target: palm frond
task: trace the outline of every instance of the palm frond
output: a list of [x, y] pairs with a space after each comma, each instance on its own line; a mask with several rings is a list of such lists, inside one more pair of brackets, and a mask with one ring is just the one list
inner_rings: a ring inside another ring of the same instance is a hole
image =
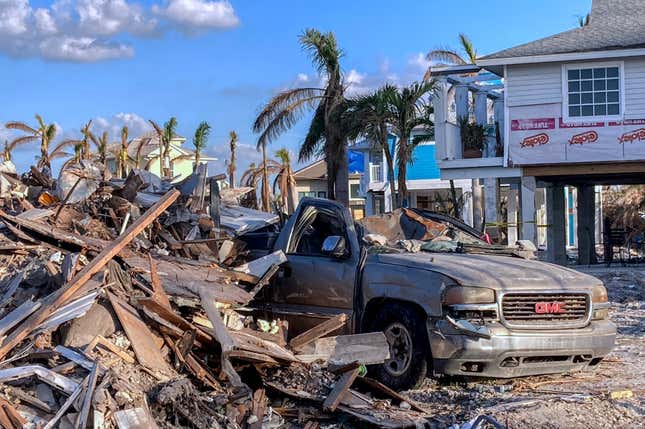
[[475, 64], [477, 60], [477, 53], [472, 42], [464, 33], [460, 33], [459, 36], [460, 43], [462, 47], [468, 58], [470, 64]]
[[311, 108], [318, 99], [318, 96], [311, 98], [302, 98], [276, 112], [261, 133], [258, 139], [257, 147], [259, 148], [269, 143], [278, 137], [284, 132], [292, 127], [303, 115], [308, 108]]
[[38, 140], [38, 136], [32, 135], [29, 135], [25, 136], [19, 137], [13, 140], [7, 145], [7, 150], [11, 151], [16, 147], [20, 145], [24, 144]]
[[290, 154], [289, 150], [285, 148], [282, 148], [277, 151], [276, 150], [275, 156], [280, 159], [281, 163], [285, 165], [289, 165], [291, 161], [290, 158]]
[[201, 150], [205, 146], [209, 136], [211, 128], [209, 124], [205, 120], [198, 125], [193, 138], [193, 145], [197, 150]]
[[275, 96], [267, 103], [254, 121], [252, 128], [255, 133], [259, 133], [266, 129], [268, 125], [275, 117], [278, 113], [294, 103], [304, 99], [311, 99], [322, 96], [323, 90], [319, 88], [296, 88], [294, 89], [286, 90], [281, 92]]
[[68, 139], [62, 141], [51, 150], [49, 155], [50, 157], [51, 158], [60, 153], [66, 148], [70, 146], [74, 146], [82, 142], [79, 142], [81, 141]]
[[315, 155], [320, 153], [321, 146], [325, 140], [325, 109], [322, 104], [317, 107], [309, 127], [306, 137], [300, 147], [298, 160], [301, 162], [309, 160]]
[[442, 62], [455, 65], [464, 65], [468, 63], [454, 50], [443, 48], [445, 49], [436, 49], [429, 52], [426, 56], [429, 61]]
[[5, 124], [5, 128], [10, 129], [15, 129], [28, 133], [37, 134], [38, 132], [37, 130], [31, 127], [25, 123], [24, 122], [16, 121], [10, 121]]
[[45, 131], [45, 135], [46, 137], [48, 142], [51, 142], [55, 137], [57, 133], [57, 129], [55, 124], [51, 124], [46, 127]]
[[323, 33], [315, 29], [306, 29], [300, 37], [300, 43], [308, 53], [312, 61], [320, 74], [326, 73], [332, 75], [340, 70], [339, 62], [340, 58], [344, 55], [342, 51], [338, 46], [335, 36], [332, 32]]
[[35, 117], [38, 123], [40, 128], [43, 129], [47, 126], [46, 125], [44, 121], [41, 116], [42, 115], [36, 114]]
[[149, 120], [148, 122], [149, 122], [158, 135], [160, 139], [162, 135], [163, 137], [163, 132], [160, 126], [153, 120]]

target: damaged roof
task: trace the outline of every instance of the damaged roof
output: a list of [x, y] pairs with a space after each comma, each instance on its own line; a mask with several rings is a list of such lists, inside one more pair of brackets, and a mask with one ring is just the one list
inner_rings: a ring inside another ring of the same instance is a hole
[[480, 58], [483, 65], [491, 65], [496, 62], [490, 60], [547, 55], [607, 50], [629, 49], [645, 47], [645, 0], [593, 0], [589, 24], [585, 26], [500, 51]]

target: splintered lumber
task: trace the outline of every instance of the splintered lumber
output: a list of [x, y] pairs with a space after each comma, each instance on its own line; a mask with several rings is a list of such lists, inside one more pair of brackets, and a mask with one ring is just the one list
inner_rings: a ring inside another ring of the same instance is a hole
[[116, 355], [126, 362], [131, 364], [136, 363], [134, 359], [119, 347], [114, 344], [102, 336], [98, 334], [88, 345], [84, 350], [85, 354], [91, 354], [98, 345], [100, 345], [112, 353]]
[[[182, 261], [177, 260], [169, 261], [164, 259], [157, 272], [160, 282], [165, 292], [174, 295], [200, 297], [200, 289], [207, 288], [217, 302], [233, 304], [246, 304], [252, 299], [251, 295], [242, 288], [232, 283], [227, 273], [216, 267], [201, 266], [197, 270], [192, 263], [197, 261]], [[142, 273], [146, 277], [149, 273], [150, 264], [146, 258], [136, 257], [124, 258], [125, 263], [130, 267]]]
[[154, 335], [143, 321], [139, 317], [135, 309], [120, 299], [109, 293], [109, 298], [114, 310], [130, 341], [138, 361], [144, 366], [152, 370], [155, 370], [167, 375], [171, 373], [170, 368], [161, 353], [154, 340]]
[[170, 309], [171, 307], [168, 297], [166, 293], [161, 284], [158, 274], [155, 262], [150, 254], [148, 254], [150, 269], [150, 276], [151, 280], [152, 288], [154, 292], [153, 298], [165, 307]]
[[4, 357], [44, 321], [60, 307], [66, 303], [90, 278], [102, 270], [105, 265], [124, 248], [168, 207], [176, 200], [180, 193], [176, 190], [172, 190], [167, 193], [153, 206], [149, 209], [130, 226], [125, 233], [120, 236], [106, 247], [67, 284], [51, 294], [41, 308], [34, 313], [11, 334], [5, 340], [0, 348], [0, 360]]
[[289, 343], [292, 349], [297, 350], [334, 331], [344, 326], [348, 318], [346, 313], [342, 313], [323, 322], [293, 338]]
[[[184, 331], [189, 331], [193, 330], [196, 331], [196, 337], [197, 341], [203, 344], [212, 341], [212, 337], [201, 329], [198, 329], [180, 316], [173, 310], [162, 305], [154, 299], [150, 298], [142, 298], [137, 301], [138, 305], [143, 306], [145, 310], [157, 314], [162, 319]], [[145, 313], [149, 316], [149, 312]]]
[[249, 424], [249, 429], [262, 429], [264, 416], [266, 412], [267, 404], [267, 398], [264, 389], [259, 389], [254, 392], [252, 399], [251, 411], [251, 415], [256, 417], [256, 420], [252, 423]]
[[286, 361], [297, 361], [298, 359], [287, 349], [271, 341], [265, 340], [254, 335], [239, 331], [233, 331], [228, 334], [232, 338], [236, 348], [262, 354]]
[[22, 428], [28, 423], [19, 413], [12, 404], [3, 399], [0, 399], [0, 418], [2, 422], [3, 427], [10, 428], [15, 428], [17, 429]]
[[253, 299], [261, 289], [270, 282], [271, 278], [277, 273], [281, 266], [274, 264], [269, 269], [249, 292], [249, 293]]
[[340, 403], [343, 397], [359, 374], [360, 368], [354, 368], [344, 373], [335, 384], [334, 387], [325, 400], [323, 404], [323, 411], [334, 412]]
[[221, 363], [222, 369], [233, 386], [238, 387], [246, 387], [230, 362], [229, 355], [234, 348], [235, 344], [222, 320], [219, 309], [216, 306], [216, 301], [211, 294], [211, 290], [202, 289], [200, 292], [202, 306], [204, 309], [213, 327], [213, 332], [216, 340], [220, 345], [222, 350], [221, 357]]
[[37, 221], [10, 215], [0, 209], [0, 217], [6, 221], [37, 234], [48, 237], [61, 242], [77, 246], [83, 248], [87, 248], [95, 251], [99, 251], [104, 248], [109, 246], [111, 243], [107, 241], [95, 238], [84, 236], [74, 233], [68, 232], [56, 227]]
[[384, 334], [381, 332], [370, 332], [372, 333], [349, 335], [341, 335], [334, 337], [319, 338], [315, 342], [311, 352], [297, 355], [299, 362], [312, 362], [320, 360], [326, 362], [333, 367], [337, 367], [349, 364], [353, 362], [358, 362], [367, 365], [382, 363], [390, 357], [390, 349]]
[[424, 413], [425, 411], [413, 401], [410, 399], [405, 397], [387, 386], [376, 380], [368, 377], [359, 377], [357, 380], [359, 383], [383, 394], [399, 401], [399, 403], [404, 401], [410, 404], [411, 409]]

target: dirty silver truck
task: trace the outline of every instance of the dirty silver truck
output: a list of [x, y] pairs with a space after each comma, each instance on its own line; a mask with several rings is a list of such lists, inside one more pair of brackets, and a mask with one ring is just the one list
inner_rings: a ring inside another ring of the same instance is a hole
[[[305, 198], [275, 239], [273, 250], [282, 250], [288, 258], [273, 283], [264, 289], [260, 305], [263, 312], [289, 321], [289, 332], [292, 336], [334, 315], [345, 312], [350, 318], [346, 333], [384, 331], [389, 344], [390, 359], [369, 371], [392, 389], [406, 389], [419, 385], [426, 375], [455, 375], [504, 378], [582, 370], [596, 366], [613, 347], [616, 333], [615, 325], [609, 321], [607, 291], [600, 280], [567, 268], [517, 256], [511, 248], [501, 249], [478, 239], [475, 231], [457, 221], [427, 220], [421, 210], [411, 214], [416, 220], [403, 216], [377, 223], [381, 227], [412, 230], [419, 240], [401, 240], [397, 246], [366, 243], [379, 235], [365, 229], [371, 222], [355, 223], [346, 208], [330, 200]], [[433, 225], [443, 225], [428, 238]]]

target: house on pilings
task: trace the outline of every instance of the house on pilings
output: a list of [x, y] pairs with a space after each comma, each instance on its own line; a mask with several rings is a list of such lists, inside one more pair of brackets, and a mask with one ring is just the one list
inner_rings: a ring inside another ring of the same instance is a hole
[[547, 260], [565, 264], [567, 245], [578, 249], [578, 263], [587, 264], [596, 261], [596, 244], [603, 240], [600, 185], [645, 183], [645, 33], [645, 3], [641, 0], [593, 0], [589, 23], [585, 26], [481, 57], [475, 65], [432, 68], [432, 75], [440, 81], [439, 95], [435, 98], [436, 156], [442, 179], [473, 179], [473, 222], [475, 227], [485, 226], [491, 235], [510, 243], [518, 239], [528, 239], [545, 246]]

